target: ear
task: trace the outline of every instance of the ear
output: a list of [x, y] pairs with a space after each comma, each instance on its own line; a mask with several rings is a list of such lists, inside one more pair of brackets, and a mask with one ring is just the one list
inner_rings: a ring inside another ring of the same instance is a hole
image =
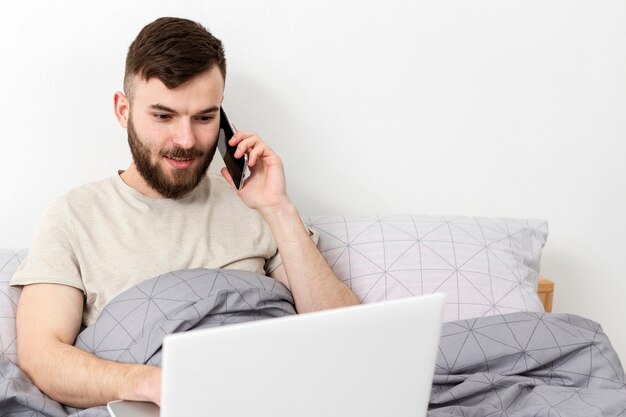
[[123, 128], [127, 128], [128, 120], [130, 109], [129, 101], [127, 97], [123, 92], [117, 91], [114, 95], [114, 112], [117, 119], [120, 124]]

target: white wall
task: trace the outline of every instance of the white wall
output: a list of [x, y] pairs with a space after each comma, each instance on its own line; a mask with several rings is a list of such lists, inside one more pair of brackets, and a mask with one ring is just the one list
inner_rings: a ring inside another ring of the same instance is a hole
[[36, 2], [32, 0], [5, 4], [0, 12], [0, 101], [2, 157], [0, 183], [0, 247], [27, 247], [46, 202], [76, 185], [107, 176], [130, 163], [125, 132], [113, 120], [112, 93], [121, 86], [126, 48], [142, 26], [162, 15], [176, 15], [201, 21], [225, 42], [229, 63], [225, 106], [238, 127], [256, 130], [284, 157], [291, 196], [305, 214], [348, 213], [456, 214], [544, 218], [550, 221], [550, 234], [542, 262], [542, 272], [556, 282], [555, 311], [578, 313], [602, 323], [622, 357], [626, 359], [626, 335], [622, 322], [626, 314], [626, 169], [623, 161], [626, 149], [626, 3], [622, 1], [539, 0], [507, 1], [398, 0], [394, 2], [353, 0], [261, 1], [204, 1], [96, 2], [92, 1]]

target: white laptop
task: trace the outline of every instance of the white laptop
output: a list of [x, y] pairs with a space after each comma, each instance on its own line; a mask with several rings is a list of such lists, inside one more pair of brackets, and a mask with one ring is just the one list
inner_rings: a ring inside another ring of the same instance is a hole
[[193, 416], [260, 417], [421, 417], [426, 416], [441, 328], [444, 294], [424, 296], [344, 308], [194, 331], [166, 336], [163, 343], [163, 369], [161, 409], [151, 403], [116, 401], [108, 404], [109, 411], [113, 417], [170, 417]]

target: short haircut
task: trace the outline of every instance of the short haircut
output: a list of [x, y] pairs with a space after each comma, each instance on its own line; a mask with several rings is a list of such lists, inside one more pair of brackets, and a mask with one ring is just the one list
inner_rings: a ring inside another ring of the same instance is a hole
[[124, 80], [124, 90], [126, 95], [132, 99], [133, 91], [132, 78], [139, 73], [141, 78], [147, 81], [155, 77], [164, 83], [169, 89], [173, 89], [216, 65], [218, 66], [225, 81], [226, 74], [226, 61], [222, 42], [211, 34], [205, 27], [198, 23], [187, 19], [170, 17], [162, 17], [145, 26], [130, 45], [127, 56]]

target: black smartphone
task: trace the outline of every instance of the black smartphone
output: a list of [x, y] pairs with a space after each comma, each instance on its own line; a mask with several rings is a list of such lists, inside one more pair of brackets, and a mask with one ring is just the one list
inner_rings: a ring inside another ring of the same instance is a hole
[[223, 108], [220, 105], [220, 128], [217, 146], [224, 161], [225, 165], [229, 172], [237, 189], [239, 190], [243, 187], [245, 179], [249, 176], [250, 172], [248, 166], [248, 155], [246, 154], [240, 158], [235, 158], [236, 146], [231, 146], [228, 142], [236, 131], [232, 124], [229, 121]]

